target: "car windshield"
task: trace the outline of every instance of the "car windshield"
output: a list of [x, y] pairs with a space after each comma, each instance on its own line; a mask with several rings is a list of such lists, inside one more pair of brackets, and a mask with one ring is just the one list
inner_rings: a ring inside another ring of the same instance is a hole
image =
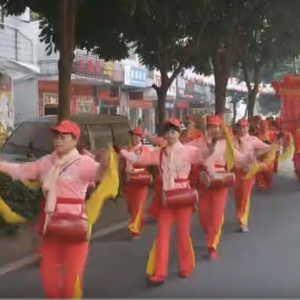
[[11, 134], [1, 149], [1, 153], [5, 154], [22, 155], [32, 155], [37, 158], [41, 157], [52, 152], [53, 150], [53, 139], [52, 134], [49, 130], [49, 127], [55, 125], [51, 123], [39, 122], [24, 122]]

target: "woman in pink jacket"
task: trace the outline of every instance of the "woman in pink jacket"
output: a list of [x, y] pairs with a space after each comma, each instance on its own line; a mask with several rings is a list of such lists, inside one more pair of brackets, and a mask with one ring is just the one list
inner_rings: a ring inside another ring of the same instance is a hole
[[[120, 154], [128, 160], [140, 165], [155, 165], [159, 167], [161, 173], [162, 187], [160, 194], [160, 199], [165, 199], [165, 203], [160, 203], [160, 210], [158, 216], [158, 230], [156, 240], [156, 252], [155, 266], [152, 274], [148, 274], [150, 283], [156, 285], [164, 283], [167, 272], [171, 226], [175, 221], [178, 248], [179, 254], [179, 275], [182, 277], [189, 277], [194, 267], [193, 252], [190, 236], [190, 223], [193, 210], [193, 206], [188, 203], [186, 195], [182, 195], [181, 192], [185, 192], [189, 193], [190, 189], [189, 180], [189, 175], [192, 163], [199, 162], [204, 159], [203, 154], [200, 150], [195, 147], [182, 145], [179, 140], [180, 132], [180, 121], [176, 119], [168, 119], [164, 125], [164, 136], [167, 143], [165, 147], [157, 149], [140, 156], [122, 149]], [[166, 199], [174, 190], [181, 207], [175, 207], [168, 204]]]
[[[79, 154], [76, 148], [80, 135], [80, 129], [75, 123], [65, 120], [56, 127], [50, 128], [54, 135], [54, 143], [55, 151], [50, 155], [45, 156], [36, 161], [23, 164], [12, 163], [0, 161], [0, 171], [9, 175], [14, 179], [21, 180], [38, 180], [42, 182], [42, 186], [45, 197], [45, 204], [39, 226], [39, 232], [42, 237], [42, 243], [40, 249], [43, 258], [41, 264], [41, 274], [46, 298], [73, 298], [76, 281], [82, 277], [88, 252], [88, 238], [89, 232], [84, 211], [84, 204], [86, 192], [90, 182], [101, 178], [103, 172], [106, 167], [106, 162], [102, 166], [89, 156]], [[62, 230], [56, 230], [62, 223], [66, 225], [59, 228]], [[62, 266], [64, 269], [62, 273]]]

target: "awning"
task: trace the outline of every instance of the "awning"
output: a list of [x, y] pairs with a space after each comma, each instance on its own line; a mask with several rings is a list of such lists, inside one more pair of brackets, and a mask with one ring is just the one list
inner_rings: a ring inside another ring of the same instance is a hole
[[13, 79], [19, 79], [27, 75], [36, 75], [40, 74], [40, 70], [38, 66], [33, 65], [19, 62], [18, 61], [10, 60], [0, 60], [0, 72], [6, 74], [12, 78]]
[[129, 108], [136, 108], [149, 109], [153, 108], [153, 103], [152, 101], [148, 101], [143, 99], [138, 99], [140, 100], [129, 100]]

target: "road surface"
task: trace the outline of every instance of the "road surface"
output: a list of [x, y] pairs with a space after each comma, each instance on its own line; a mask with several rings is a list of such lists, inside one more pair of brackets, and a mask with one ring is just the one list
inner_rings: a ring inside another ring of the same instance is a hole
[[[276, 183], [271, 193], [254, 193], [252, 199], [251, 224], [250, 232], [245, 234], [234, 233], [236, 228], [232, 197], [228, 198], [228, 205], [226, 215], [226, 221], [220, 247], [220, 258], [212, 263], [205, 258], [205, 242], [195, 217], [192, 226], [192, 234], [195, 250], [197, 266], [191, 278], [183, 279], [177, 277], [176, 249], [173, 236], [171, 243], [172, 248], [169, 267], [169, 277], [163, 286], [155, 288], [149, 288], [146, 283], [145, 276], [145, 269], [148, 253], [155, 234], [155, 224], [149, 224], [141, 239], [136, 241], [130, 241], [126, 232], [120, 232], [92, 243], [85, 275], [85, 283], [84, 294], [86, 298], [96, 297], [107, 298], [178, 298], [183, 297], [192, 298], [196, 297], [223, 298], [237, 297], [246, 298], [266, 297], [283, 298], [300, 298], [300, 190], [292, 174], [284, 169], [281, 174], [276, 176]], [[0, 296], [14, 298], [43, 297], [38, 269], [29, 267], [6, 275], [0, 278]]]

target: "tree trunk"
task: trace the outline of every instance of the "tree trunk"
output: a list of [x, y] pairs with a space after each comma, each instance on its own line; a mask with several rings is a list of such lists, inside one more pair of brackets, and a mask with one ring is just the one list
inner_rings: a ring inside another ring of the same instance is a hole
[[226, 49], [222, 49], [223, 46], [220, 45], [220, 49], [217, 49], [216, 53], [215, 53], [212, 61], [213, 65], [214, 74], [215, 80], [215, 114], [223, 114], [225, 111], [226, 99], [227, 89], [227, 85], [235, 55], [236, 48], [238, 40], [237, 37], [238, 36], [235, 32], [231, 32], [228, 37], [226, 41]]
[[77, 11], [77, 0], [65, 0], [59, 1], [59, 5], [58, 7], [59, 11], [58, 16], [58, 47], [60, 55], [58, 66], [59, 80], [58, 89], [59, 93], [58, 100], [58, 123], [70, 116], [71, 85], [71, 77], [73, 65], [74, 58], [75, 44], [75, 27]]
[[158, 104], [157, 102], [158, 108], [158, 136], [163, 136], [163, 126], [165, 119], [165, 102], [168, 88], [163, 88], [163, 86], [162, 86], [157, 89], [156, 88]]
[[226, 96], [226, 92], [227, 83], [228, 77], [226, 81], [225, 81], [223, 76], [221, 75], [223, 74], [217, 74], [219, 75], [215, 76], [215, 114], [222, 114], [225, 112]]
[[233, 103], [233, 123], [237, 122], [236, 121], [237, 113], [237, 103], [235, 100]]
[[249, 119], [253, 117], [254, 115], [255, 106], [256, 102], [256, 98], [258, 93], [259, 83], [259, 75], [260, 69], [258, 65], [256, 65], [254, 69], [254, 84], [253, 88], [248, 89], [248, 103], [247, 107], [248, 113], [248, 117]]

